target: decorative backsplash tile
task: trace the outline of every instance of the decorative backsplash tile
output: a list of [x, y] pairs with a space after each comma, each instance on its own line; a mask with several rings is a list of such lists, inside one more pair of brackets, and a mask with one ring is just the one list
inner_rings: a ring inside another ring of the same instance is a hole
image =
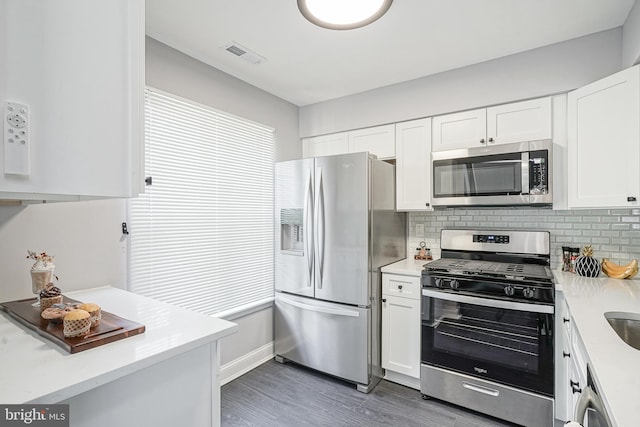
[[640, 209], [616, 209], [557, 211], [541, 208], [512, 209], [506, 208], [473, 208], [467, 209], [451, 208], [431, 211], [408, 213], [408, 256], [413, 256], [420, 241], [425, 241], [435, 258], [440, 256], [440, 232], [442, 228], [471, 228], [543, 230], [550, 231], [551, 257], [551, 267], [555, 269], [562, 268], [562, 246], [581, 247], [590, 243], [594, 250], [594, 257], [598, 259], [607, 258], [619, 264], [627, 264], [632, 258], [640, 259]]

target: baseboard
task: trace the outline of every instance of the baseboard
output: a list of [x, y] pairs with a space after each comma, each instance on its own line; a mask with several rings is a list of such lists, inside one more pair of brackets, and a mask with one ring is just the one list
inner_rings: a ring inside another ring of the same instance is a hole
[[384, 379], [393, 382], [415, 389], [420, 391], [420, 379], [409, 376], [404, 374], [389, 370], [386, 369]]
[[241, 357], [236, 359], [221, 366], [220, 371], [220, 376], [221, 386], [233, 380], [246, 373], [274, 357], [275, 353], [274, 348], [274, 342], [270, 342]]

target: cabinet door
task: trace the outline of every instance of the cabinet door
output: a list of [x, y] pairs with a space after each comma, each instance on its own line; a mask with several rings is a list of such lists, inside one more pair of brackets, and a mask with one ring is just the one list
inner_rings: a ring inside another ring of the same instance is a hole
[[430, 156], [431, 148], [431, 118], [396, 124], [395, 150], [396, 156], [396, 211], [422, 211], [431, 209], [431, 160]]
[[348, 145], [348, 133], [346, 132], [339, 133], [303, 139], [303, 157], [307, 158], [310, 157], [327, 156], [332, 155], [345, 154], [349, 152]]
[[548, 97], [544, 98], [513, 103], [487, 108], [487, 145], [547, 139], [551, 139], [552, 135], [552, 121], [551, 98]]
[[640, 66], [635, 66], [585, 86], [568, 94], [568, 208], [586, 208], [631, 207], [639, 206], [640, 194]]
[[29, 157], [29, 172], [22, 174], [5, 173], [12, 168], [0, 158], [0, 198], [31, 200], [72, 200], [77, 198], [126, 197], [136, 196], [142, 185], [142, 156], [144, 81], [144, 0], [87, 1], [77, 0], [61, 0], [53, 2], [31, 1], [4, 2], [0, 25], [5, 30], [0, 33], [0, 74], [4, 82], [0, 86], [0, 100], [17, 102], [29, 106], [30, 140], [26, 145]]
[[458, 113], [434, 117], [433, 120], [433, 142], [432, 151], [439, 151], [462, 148], [480, 147], [486, 144], [486, 109], [478, 109]]
[[395, 158], [395, 124], [387, 125], [357, 130], [348, 132], [348, 141], [349, 152], [361, 152], [366, 151], [377, 156], [380, 159]]
[[382, 367], [415, 378], [419, 378], [420, 372], [420, 300], [384, 295], [383, 294], [382, 311]]
[[571, 359], [570, 318], [567, 306], [563, 296], [562, 292], [556, 291], [555, 307], [556, 311], [555, 322], [555, 367], [555, 418], [562, 421], [562, 423], [573, 419], [573, 404], [572, 391], [570, 386], [571, 376]]

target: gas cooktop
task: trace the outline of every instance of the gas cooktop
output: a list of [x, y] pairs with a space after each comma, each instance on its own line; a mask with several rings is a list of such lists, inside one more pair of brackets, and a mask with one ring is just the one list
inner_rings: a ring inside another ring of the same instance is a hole
[[535, 264], [473, 260], [450, 258], [441, 258], [425, 265], [425, 270], [433, 272], [439, 272], [459, 275], [478, 276], [487, 276], [500, 277], [510, 279], [516, 278], [521, 279], [531, 279], [552, 282], [553, 278], [552, 274], [548, 266]]

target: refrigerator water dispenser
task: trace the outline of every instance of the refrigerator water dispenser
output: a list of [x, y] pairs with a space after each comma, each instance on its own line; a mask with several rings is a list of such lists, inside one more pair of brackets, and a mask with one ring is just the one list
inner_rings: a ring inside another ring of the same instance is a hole
[[304, 209], [281, 209], [280, 213], [281, 233], [281, 252], [287, 253], [293, 255], [304, 256], [304, 240], [303, 217]]

